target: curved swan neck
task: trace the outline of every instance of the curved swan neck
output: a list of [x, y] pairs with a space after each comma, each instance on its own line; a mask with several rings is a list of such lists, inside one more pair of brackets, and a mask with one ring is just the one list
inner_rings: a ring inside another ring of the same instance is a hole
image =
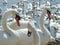
[[45, 32], [45, 30], [43, 26], [43, 20], [44, 18], [43, 13], [39, 18], [39, 28], [43, 31], [41, 32]]
[[44, 34], [44, 32], [48, 32], [48, 29], [45, 27], [44, 22], [44, 17], [46, 13], [47, 10], [44, 11], [43, 9], [42, 14], [39, 18], [39, 27], [42, 31]]
[[10, 16], [6, 14], [4, 16], [3, 14], [2, 20], [2, 24], [4, 31], [10, 34], [11, 32], [11, 30], [7, 28], [7, 18]]
[[40, 38], [38, 33], [35, 27], [33, 26], [31, 25], [33, 24], [28, 23], [28, 30], [31, 30], [33, 37], [33, 45], [40, 45]]
[[16, 11], [11, 9], [11, 10], [6, 11], [4, 15], [2, 17], [2, 24], [4, 31], [10, 34], [12, 34], [13, 33], [11, 28], [10, 30], [7, 25], [7, 19], [9, 16], [13, 16], [16, 12]]

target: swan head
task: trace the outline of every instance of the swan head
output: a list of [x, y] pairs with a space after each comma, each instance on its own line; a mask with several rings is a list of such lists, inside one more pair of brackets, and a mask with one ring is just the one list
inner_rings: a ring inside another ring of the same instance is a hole
[[17, 14], [16, 15], [15, 19], [18, 26], [20, 26], [19, 20], [22, 18]]
[[19, 15], [19, 11], [16, 9], [8, 9], [5, 13], [4, 15], [7, 15], [5, 17], [6, 19], [11, 16], [14, 18], [15, 18], [15, 19], [17, 23], [18, 26], [19, 24], [20, 16]]
[[13, 11], [13, 15], [12, 15], [15, 19], [18, 26], [20, 26], [19, 20], [22, 18], [19, 16], [19, 12], [20, 12], [17, 8], [16, 11]]
[[43, 15], [44, 14], [47, 14], [48, 12], [51, 13], [49, 8], [46, 8], [42, 10]]

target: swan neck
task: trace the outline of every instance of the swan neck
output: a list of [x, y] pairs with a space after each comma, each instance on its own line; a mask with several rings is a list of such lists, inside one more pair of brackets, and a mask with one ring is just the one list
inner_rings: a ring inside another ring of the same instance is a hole
[[33, 24], [29, 24], [28, 26], [28, 30], [31, 30], [33, 37], [33, 45], [40, 45], [40, 38], [38, 33], [35, 27], [33, 26], [31, 25]]
[[12, 30], [8, 28], [7, 23], [7, 19], [10, 15], [11, 16], [8, 12], [6, 13], [4, 13], [6, 14], [2, 16], [2, 24], [4, 31], [10, 34], [12, 34]]
[[44, 34], [45, 30], [44, 26], [45, 28], [44, 23], [44, 14], [42, 14], [39, 18], [38, 24], [39, 22], [39, 27], [42, 31]]

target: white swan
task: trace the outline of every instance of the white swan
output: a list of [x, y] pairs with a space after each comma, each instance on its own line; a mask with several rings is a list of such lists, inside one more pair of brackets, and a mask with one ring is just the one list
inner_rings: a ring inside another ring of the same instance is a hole
[[[41, 28], [39, 30], [41, 29], [41, 31], [38, 31], [40, 36], [40, 40], [41, 40], [41, 45], [45, 45], [52, 40], [52, 37], [49, 31], [48, 31], [48, 29], [44, 26], [44, 15], [47, 14], [47, 10], [45, 9], [42, 11], [42, 15], [40, 16], [40, 18], [39, 18], [39, 27]], [[41, 32], [41, 31], [43, 31]]]
[[[7, 17], [8, 17], [11, 12], [12, 15], [16, 16], [14, 15], [18, 13], [18, 11], [16, 10], [13, 9], [6, 11], [2, 18], [2, 28], [4, 29], [0, 29], [0, 45], [21, 45], [19, 44], [20, 42], [19, 43], [18, 32], [17, 34], [14, 30], [10, 29], [9, 30], [9, 26], [8, 28], [6, 24], [7, 22]], [[6, 15], [6, 16], [5, 17], [5, 15]], [[9, 13], [9, 12], [10, 12], [10, 13]]]
[[[34, 29], [38, 31], [40, 38], [40, 41], [41, 42], [40, 45], [45, 45], [48, 44], [48, 42], [53, 41], [55, 39], [52, 37], [49, 31], [48, 31], [48, 29], [44, 26], [44, 15], [47, 14], [47, 10], [45, 9], [42, 11], [42, 15], [40, 16], [40, 18], [39, 18], [39, 27], [40, 27], [40, 29]], [[41, 29], [41, 30], [40, 30]]]

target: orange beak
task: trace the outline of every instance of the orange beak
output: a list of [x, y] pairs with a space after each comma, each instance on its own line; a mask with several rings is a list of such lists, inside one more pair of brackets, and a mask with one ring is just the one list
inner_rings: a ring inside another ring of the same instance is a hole
[[20, 26], [20, 24], [19, 19], [20, 21], [20, 16], [16, 15], [16, 17], [15, 17], [17, 25]]

